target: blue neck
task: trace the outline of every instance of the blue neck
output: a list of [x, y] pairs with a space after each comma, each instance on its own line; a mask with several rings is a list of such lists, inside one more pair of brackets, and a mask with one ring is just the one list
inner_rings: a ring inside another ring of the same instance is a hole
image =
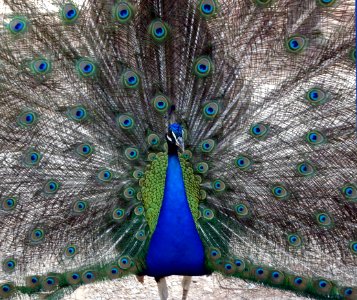
[[204, 265], [205, 258], [203, 245], [198, 234], [192, 214], [187, 200], [181, 168], [177, 153], [169, 153], [163, 202], [160, 213], [157, 225], [151, 239], [146, 260], [147, 269], [145, 273], [150, 276], [157, 277], [162, 277], [172, 275], [188, 275], [195, 276], [207, 274]]

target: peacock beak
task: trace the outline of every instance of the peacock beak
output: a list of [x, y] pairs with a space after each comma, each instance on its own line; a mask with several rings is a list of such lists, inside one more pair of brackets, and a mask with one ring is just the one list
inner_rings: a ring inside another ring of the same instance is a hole
[[175, 140], [176, 146], [178, 146], [181, 151], [184, 152], [184, 144], [183, 137], [176, 137], [176, 136], [172, 131], [172, 134]]

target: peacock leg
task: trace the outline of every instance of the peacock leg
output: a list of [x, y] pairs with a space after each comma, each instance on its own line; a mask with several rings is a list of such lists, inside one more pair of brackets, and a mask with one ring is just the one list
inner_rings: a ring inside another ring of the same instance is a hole
[[161, 300], [167, 300], [168, 298], [168, 290], [166, 281], [165, 277], [160, 277], [162, 278], [155, 277], [156, 283], [157, 281], [158, 288], [160, 299]]
[[189, 288], [192, 280], [192, 276], [184, 276], [182, 281], [183, 293], [182, 300], [186, 300], [188, 295]]

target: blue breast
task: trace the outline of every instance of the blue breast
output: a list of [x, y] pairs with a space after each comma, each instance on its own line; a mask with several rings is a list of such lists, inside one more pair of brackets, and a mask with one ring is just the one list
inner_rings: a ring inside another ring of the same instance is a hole
[[203, 245], [198, 234], [193, 217], [190, 210], [186, 195], [180, 162], [177, 155], [169, 155], [166, 176], [166, 180], [163, 201], [157, 225], [151, 239], [146, 260], [147, 267], [146, 274], [155, 277], [162, 277], [172, 275], [190, 275], [195, 276], [207, 274], [204, 265], [205, 258]]

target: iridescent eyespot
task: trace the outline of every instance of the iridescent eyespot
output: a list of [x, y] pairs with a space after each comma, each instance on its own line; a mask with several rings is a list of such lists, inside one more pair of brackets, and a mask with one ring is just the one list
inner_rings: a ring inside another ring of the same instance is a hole
[[210, 209], [204, 209], [202, 213], [203, 218], [207, 220], [212, 220], [214, 218], [214, 214], [212, 210]]
[[165, 113], [168, 109], [170, 105], [170, 100], [165, 96], [161, 95], [157, 95], [157, 96], [153, 98], [151, 102], [155, 109], [157, 111], [161, 113]]
[[36, 228], [32, 230], [30, 234], [30, 238], [31, 242], [36, 243], [42, 242], [44, 240], [45, 234], [44, 230], [40, 228]]
[[135, 179], [139, 179], [143, 178], [144, 174], [145, 173], [141, 170], [136, 170], [133, 172], [133, 176]]
[[304, 177], [313, 176], [315, 174], [315, 170], [314, 166], [310, 163], [306, 161], [300, 163], [298, 163], [296, 168], [299, 175], [306, 176]]
[[122, 271], [117, 267], [119, 266], [111, 265], [109, 266], [108, 266], [107, 270], [107, 274], [110, 279], [114, 279], [118, 278], [122, 275]]
[[202, 16], [206, 18], [209, 18], [215, 15], [217, 12], [218, 7], [217, 2], [216, 0], [201, 0], [199, 4], [199, 10]]
[[327, 213], [319, 213], [317, 214], [316, 215], [316, 220], [318, 224], [319, 225], [323, 227], [330, 227], [334, 224], [333, 223], [331, 216]]
[[305, 98], [310, 104], [315, 106], [323, 104], [328, 100], [328, 94], [321, 89], [317, 88], [313, 88], [309, 90], [308, 90], [305, 96]]
[[118, 265], [120, 268], [125, 270], [130, 268], [132, 263], [132, 261], [130, 257], [128, 256], [123, 256], [121, 257], [120, 257], [118, 261]]
[[222, 180], [218, 179], [214, 181], [211, 184], [212, 187], [214, 191], [219, 192], [223, 192], [225, 190], [226, 186], [224, 182]]
[[99, 171], [99, 173], [97, 175], [98, 180], [101, 182], [107, 183], [111, 181], [113, 177], [113, 175], [111, 171], [106, 169]]
[[254, 270], [255, 279], [260, 280], [258, 281], [267, 279], [268, 275], [268, 271], [266, 270], [262, 267], [256, 267]]
[[347, 183], [341, 188], [341, 192], [342, 194], [345, 198], [346, 199], [350, 201], [357, 201], [357, 189], [356, 185], [351, 183]]
[[245, 265], [246, 265], [244, 261], [244, 260], [237, 258], [234, 261], [234, 263], [238, 271], [241, 272], [245, 269]]
[[345, 288], [341, 288], [341, 292], [340, 293], [345, 297], [344, 299], [352, 300], [356, 298], [355, 296], [357, 293], [357, 289], [352, 287], [343, 287]]
[[288, 238], [288, 242], [290, 246], [296, 247], [300, 247], [302, 243], [302, 241], [301, 237], [297, 234], [289, 234], [287, 240]]
[[240, 170], [245, 171], [250, 170], [252, 166], [252, 162], [251, 158], [244, 154], [240, 154], [235, 160], [235, 164]]
[[167, 25], [165, 23], [160, 20], [156, 20], [152, 22], [149, 27], [149, 32], [151, 36], [154, 40], [155, 42], [159, 42], [160, 43], [164, 41], [168, 37], [169, 29]]
[[65, 257], [70, 258], [70, 257], [74, 257], [77, 253], [77, 249], [75, 245], [70, 245], [66, 246], [64, 253]]
[[215, 260], [219, 259], [221, 256], [221, 251], [217, 248], [212, 247], [208, 249], [210, 258], [214, 259]]
[[144, 241], [146, 238], [146, 234], [144, 230], [139, 230], [136, 234], [135, 236], [137, 240], [142, 241]]
[[151, 162], [157, 159], [157, 154], [152, 152], [150, 152], [149, 154], [148, 152], [147, 159], [150, 163]]
[[73, 4], [71, 3], [67, 3], [62, 6], [60, 13], [62, 19], [65, 24], [72, 24], [78, 19], [79, 15], [79, 11], [77, 7]]
[[153, 133], [151, 134], [149, 134], [147, 138], [147, 142], [150, 146], [154, 147], [159, 145], [160, 141], [160, 139], [158, 135]]
[[326, 139], [322, 133], [316, 130], [312, 130], [308, 132], [305, 137], [306, 141], [311, 145], [320, 145], [326, 142]]
[[279, 200], [285, 200], [289, 197], [289, 193], [285, 186], [281, 184], [277, 184], [273, 186], [271, 190], [274, 197], [278, 199]]
[[314, 281], [314, 286], [319, 294], [325, 295], [329, 294], [332, 288], [332, 283], [324, 279], [319, 279]]
[[17, 205], [17, 199], [14, 197], [5, 197], [5, 198], [1, 200], [1, 209], [5, 211], [10, 211], [15, 209]]
[[49, 194], [55, 194], [58, 190], [60, 187], [60, 183], [54, 180], [50, 180], [46, 182], [44, 187], [43, 189], [44, 193]]
[[202, 174], [206, 174], [207, 173], [209, 169], [209, 165], [205, 162], [200, 162], [196, 164], [195, 169], [198, 173]]
[[127, 159], [133, 161], [131, 160], [135, 160], [138, 159], [139, 155], [139, 152], [137, 148], [133, 147], [129, 147], [125, 149], [125, 155]]
[[30, 148], [24, 153], [23, 157], [23, 161], [25, 165], [30, 167], [35, 166], [36, 166], [39, 164], [42, 157], [42, 156], [39, 152], [32, 148]]
[[80, 200], [76, 200], [72, 205], [72, 210], [74, 214], [80, 214], [84, 212], [88, 207], [88, 202], [86, 201]]
[[87, 271], [83, 273], [81, 278], [82, 278], [83, 283], [91, 283], [95, 281], [96, 277], [94, 272], [92, 271]]
[[144, 207], [141, 205], [139, 205], [135, 207], [134, 211], [135, 215], [136, 215], [138, 216], [143, 215], [144, 211]]
[[255, 4], [259, 6], [264, 7], [268, 6], [275, 0], [254, 0]]
[[116, 210], [115, 208], [112, 214], [113, 219], [116, 220], [122, 220], [124, 218], [125, 214], [125, 210], [120, 208], [116, 208]]
[[38, 116], [36, 112], [32, 111], [24, 111], [18, 115], [17, 119], [17, 123], [21, 126], [27, 128], [32, 126], [37, 123], [38, 119]]
[[270, 130], [269, 126], [265, 124], [261, 123], [254, 123], [256, 124], [252, 124], [250, 128], [250, 134], [254, 137], [258, 139], [265, 139], [267, 136]]
[[202, 152], [207, 153], [213, 152], [211, 151], [215, 148], [215, 144], [216, 145], [214, 140], [212, 139], [208, 139], [203, 141], [202, 140], [200, 147]]
[[338, 0], [316, 0], [317, 4], [324, 7], [328, 7], [333, 6], [336, 2]]
[[124, 191], [124, 193], [123, 193], [125, 198], [130, 199], [134, 198], [136, 194], [136, 193], [135, 189], [131, 187], [127, 187]]
[[349, 246], [351, 253], [357, 255], [357, 241], [351, 241], [349, 244]]
[[140, 83], [140, 79], [139, 75], [135, 72], [131, 70], [128, 70], [122, 74], [122, 80], [124, 87], [131, 89], [136, 89], [138, 88]]
[[16, 35], [26, 32], [28, 28], [28, 21], [23, 17], [18, 16], [20, 17], [15, 17], [11, 20], [7, 26], [7, 27], [10, 31], [12, 33]]
[[193, 155], [191, 151], [189, 150], [185, 150], [184, 152], [183, 150], [182, 156], [181, 154], [182, 158], [184, 158], [185, 160], [189, 160], [191, 159]]
[[26, 286], [30, 288], [36, 288], [40, 286], [40, 277], [38, 276], [30, 276], [26, 277]]
[[76, 148], [76, 153], [81, 156], [84, 157], [88, 157], [93, 153], [94, 149], [93, 145], [89, 143], [81, 143], [83, 144], [79, 144]]
[[80, 106], [77, 106], [69, 108], [67, 114], [69, 118], [75, 121], [80, 122], [84, 121], [88, 118], [88, 114], [86, 108], [82, 107], [84, 106], [78, 105]]
[[129, 22], [134, 16], [134, 9], [129, 3], [125, 1], [122, 1], [120, 2], [114, 6], [113, 11], [114, 19], [121, 24], [125, 24]]
[[76, 68], [80, 76], [87, 78], [92, 77], [94, 77], [97, 71], [97, 68], [94, 62], [91, 60], [87, 58], [83, 58], [79, 60], [78, 60], [76, 64]]
[[2, 264], [2, 267], [4, 271], [10, 273], [8, 272], [13, 272], [15, 270], [16, 264], [17, 264], [15, 259], [13, 258], [8, 258], [4, 260]]
[[235, 265], [229, 261], [227, 262], [222, 262], [223, 267], [223, 271], [224, 273], [230, 275], [228, 274], [233, 274], [236, 270]]
[[74, 273], [70, 272], [72, 273], [67, 273], [66, 275], [66, 279], [71, 285], [75, 285], [80, 284], [81, 280], [81, 278], [80, 274], [75, 272]]
[[30, 68], [33, 74], [40, 75], [44, 75], [50, 72], [51, 70], [51, 63], [49, 60], [45, 59], [36, 59], [38, 60], [33, 60], [30, 65]]
[[250, 211], [250, 207], [248, 203], [242, 202], [235, 205], [234, 209], [236, 214], [238, 218], [245, 218], [249, 217], [251, 213]]
[[120, 128], [125, 129], [133, 129], [135, 124], [134, 120], [130, 115], [126, 114], [121, 114], [116, 117], [116, 121]]
[[219, 105], [215, 102], [210, 102], [205, 105], [204, 104], [203, 111], [203, 116], [208, 119], [213, 119], [218, 115], [219, 111]]
[[271, 272], [271, 277], [270, 279], [271, 283], [275, 284], [276, 285], [283, 283], [284, 281], [285, 276], [284, 273], [283, 273], [279, 271], [275, 270]]
[[213, 64], [210, 58], [206, 56], [202, 56], [202, 57], [197, 58], [194, 63], [194, 71], [195, 75], [201, 78], [207, 77], [208, 76], [212, 73], [213, 69]]
[[48, 277], [43, 278], [41, 287], [42, 285], [43, 290], [48, 291], [52, 291], [58, 287], [59, 281], [57, 277], [52, 276], [48, 276]]
[[307, 45], [307, 41], [305, 37], [300, 35], [296, 35], [291, 37], [290, 37], [285, 41], [285, 45], [288, 51], [295, 54], [298, 53], [302, 52], [306, 47]]
[[11, 297], [11, 296], [15, 291], [14, 285], [12, 283], [8, 282], [0, 285], [0, 297], [6, 298]]

